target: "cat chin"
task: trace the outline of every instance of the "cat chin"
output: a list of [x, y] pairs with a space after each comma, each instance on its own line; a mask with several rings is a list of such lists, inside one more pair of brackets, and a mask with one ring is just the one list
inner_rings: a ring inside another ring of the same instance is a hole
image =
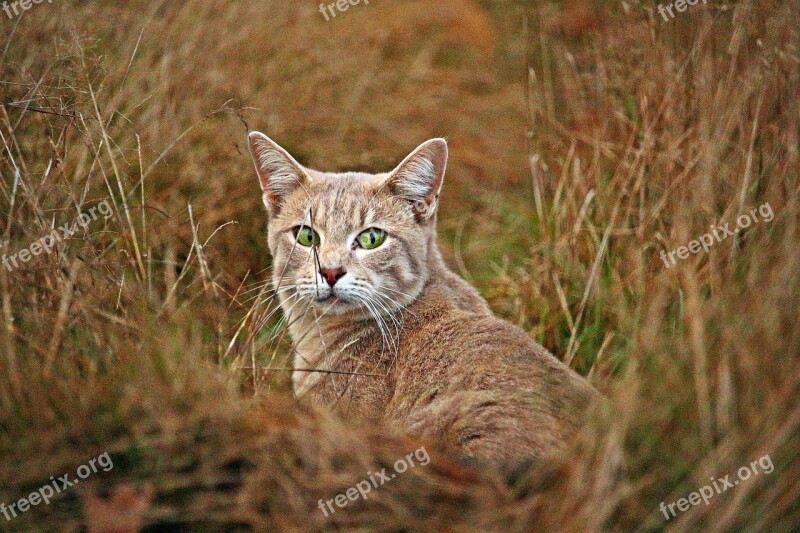
[[324, 314], [334, 316], [339, 316], [354, 312], [357, 312], [363, 309], [356, 303], [339, 298], [327, 298], [322, 300], [314, 300], [312, 304], [316, 309], [323, 312]]

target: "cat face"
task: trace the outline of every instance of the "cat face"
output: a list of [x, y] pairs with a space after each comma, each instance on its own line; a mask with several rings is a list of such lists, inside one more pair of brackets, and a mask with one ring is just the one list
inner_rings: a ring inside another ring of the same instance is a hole
[[260, 132], [252, 132], [248, 139], [269, 215], [268, 241], [273, 260], [273, 279], [276, 290], [285, 308], [310, 306], [330, 315], [352, 314], [376, 318], [409, 305], [418, 297], [428, 277], [428, 255], [435, 243], [435, 214], [447, 160], [447, 145], [443, 139], [435, 139], [422, 144], [393, 171], [385, 174], [348, 173], [336, 174], [317, 172], [303, 167], [282, 148]]

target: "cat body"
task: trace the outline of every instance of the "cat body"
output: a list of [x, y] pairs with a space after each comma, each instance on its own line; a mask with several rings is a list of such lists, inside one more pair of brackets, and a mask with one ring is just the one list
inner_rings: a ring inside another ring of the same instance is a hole
[[328, 174], [301, 167], [287, 152], [264, 135], [256, 132], [250, 134], [250, 145], [269, 214], [268, 244], [273, 257], [273, 284], [287, 320], [295, 348], [293, 381], [296, 394], [337, 411], [343, 416], [383, 425], [394, 431], [415, 434], [459, 451], [465, 457], [504, 466], [557, 453], [581, 425], [582, 416], [598, 395], [586, 381], [535, 342], [523, 329], [495, 317], [476, 290], [446, 267], [436, 242], [436, 212], [447, 161], [447, 146], [443, 139], [430, 140], [419, 147], [392, 172], [384, 174], [347, 173]]

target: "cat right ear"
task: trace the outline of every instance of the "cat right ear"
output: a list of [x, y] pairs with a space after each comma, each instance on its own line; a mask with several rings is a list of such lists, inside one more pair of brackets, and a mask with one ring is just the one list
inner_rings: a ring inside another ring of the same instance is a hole
[[416, 216], [421, 220], [428, 220], [435, 214], [447, 164], [448, 154], [447, 142], [443, 139], [439, 138], [429, 140], [415, 149], [389, 176], [386, 183], [395, 194], [412, 204]]
[[248, 137], [250, 150], [263, 192], [263, 201], [271, 214], [277, 214], [286, 198], [299, 187], [302, 187], [310, 181], [309, 176], [300, 164], [283, 148], [262, 133], [253, 130]]

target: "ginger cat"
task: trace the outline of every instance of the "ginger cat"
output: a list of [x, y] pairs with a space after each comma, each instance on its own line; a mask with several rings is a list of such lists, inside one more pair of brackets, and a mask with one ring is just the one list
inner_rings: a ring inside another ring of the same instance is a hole
[[436, 211], [448, 157], [447, 143], [442, 139], [429, 140], [417, 148], [392, 172], [381, 174], [320, 172], [302, 167], [289, 153], [259, 131], [250, 133], [249, 144], [269, 215], [268, 243], [273, 259], [273, 285], [287, 319], [295, 350], [293, 381], [296, 394], [349, 416], [436, 441], [478, 461], [498, 465], [512, 465], [558, 452], [579, 427], [585, 410], [600, 397], [588, 382], [554, 357], [520, 328], [494, 316], [476, 290], [446, 267], [436, 243]]

